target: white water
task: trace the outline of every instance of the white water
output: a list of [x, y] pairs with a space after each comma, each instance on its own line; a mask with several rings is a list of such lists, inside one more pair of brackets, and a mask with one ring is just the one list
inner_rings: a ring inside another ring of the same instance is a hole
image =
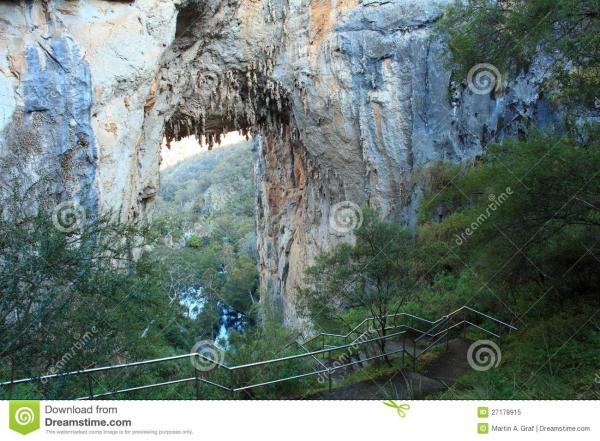
[[[229, 337], [231, 328], [241, 333], [244, 328], [245, 322], [243, 314], [239, 313], [220, 302], [219, 305], [220, 312], [219, 329], [214, 340], [215, 344], [225, 351], [230, 345]], [[202, 287], [197, 288], [189, 287], [179, 294], [179, 303], [187, 309], [186, 315], [192, 320], [196, 319], [202, 311], [208, 300], [203, 295]]]

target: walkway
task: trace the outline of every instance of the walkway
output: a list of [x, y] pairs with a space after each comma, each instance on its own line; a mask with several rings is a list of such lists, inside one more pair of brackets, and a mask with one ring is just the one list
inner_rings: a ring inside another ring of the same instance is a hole
[[307, 397], [305, 399], [335, 400], [396, 399], [414, 399], [445, 390], [451, 384], [457, 376], [468, 370], [467, 351], [471, 342], [460, 338], [450, 340], [448, 350], [441, 353], [434, 359], [421, 368], [421, 373], [415, 373], [408, 369], [399, 370], [394, 376], [377, 378], [342, 387], [329, 392], [321, 393]]

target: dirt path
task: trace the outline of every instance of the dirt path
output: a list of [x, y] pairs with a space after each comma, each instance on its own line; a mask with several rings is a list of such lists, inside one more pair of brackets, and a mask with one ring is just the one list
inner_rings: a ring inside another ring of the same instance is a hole
[[448, 386], [452, 384], [455, 378], [460, 374], [467, 371], [469, 367], [467, 359], [467, 352], [469, 347], [472, 342], [464, 339], [455, 339], [450, 341], [448, 351], [443, 353], [424, 367], [420, 372], [426, 377], [440, 381]]

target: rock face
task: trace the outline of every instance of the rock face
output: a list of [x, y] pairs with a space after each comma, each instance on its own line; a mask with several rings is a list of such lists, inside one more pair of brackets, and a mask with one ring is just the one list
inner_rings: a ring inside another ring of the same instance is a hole
[[334, 209], [340, 201], [381, 208], [383, 215], [414, 225], [421, 190], [413, 172], [436, 160], [465, 161], [483, 152], [485, 144], [518, 129], [526, 120], [543, 124], [551, 115], [536, 89], [544, 73], [539, 64], [500, 90], [476, 91], [465, 84], [454, 84], [443, 62], [447, 48], [430, 31], [443, 12], [439, 0], [339, 0], [239, 0], [31, 1], [0, 2], [0, 160], [2, 188], [7, 189], [11, 173], [19, 176], [27, 185], [46, 175], [54, 176], [53, 199], [74, 200], [94, 210], [112, 210], [121, 221], [137, 222], [151, 217], [154, 196], [159, 184], [159, 149], [165, 135], [168, 141], [194, 135], [215, 143], [223, 133], [236, 129], [254, 136], [257, 152], [257, 227], [263, 300], [275, 306], [289, 325], [300, 325], [294, 306], [296, 288], [301, 285], [303, 271], [318, 252], [352, 236], [331, 224]]

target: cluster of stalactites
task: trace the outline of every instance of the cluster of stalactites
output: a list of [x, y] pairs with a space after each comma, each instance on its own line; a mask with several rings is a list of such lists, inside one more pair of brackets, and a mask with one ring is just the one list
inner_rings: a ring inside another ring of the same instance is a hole
[[212, 89], [207, 101], [196, 99], [193, 113], [186, 109], [186, 113], [178, 112], [166, 125], [165, 135], [168, 146], [172, 140], [178, 140], [193, 135], [200, 143], [205, 142], [210, 150], [214, 144], [219, 144], [223, 135], [231, 131], [237, 131], [248, 138], [253, 135], [261, 133], [279, 137], [290, 136], [294, 139], [299, 135], [296, 130], [285, 130], [290, 124], [290, 107], [288, 93], [280, 83], [271, 79], [275, 47], [267, 47], [265, 51], [265, 61], [259, 60], [251, 62], [245, 71], [235, 70], [226, 71], [217, 81], [216, 87], [211, 85], [202, 75], [198, 76], [193, 83], [193, 97], [201, 96], [203, 90]]
[[280, 4], [272, 4], [275, 2], [272, 0], [266, 0], [263, 4], [264, 21], [267, 23], [283, 22], [288, 14], [289, 6], [287, 2]]

